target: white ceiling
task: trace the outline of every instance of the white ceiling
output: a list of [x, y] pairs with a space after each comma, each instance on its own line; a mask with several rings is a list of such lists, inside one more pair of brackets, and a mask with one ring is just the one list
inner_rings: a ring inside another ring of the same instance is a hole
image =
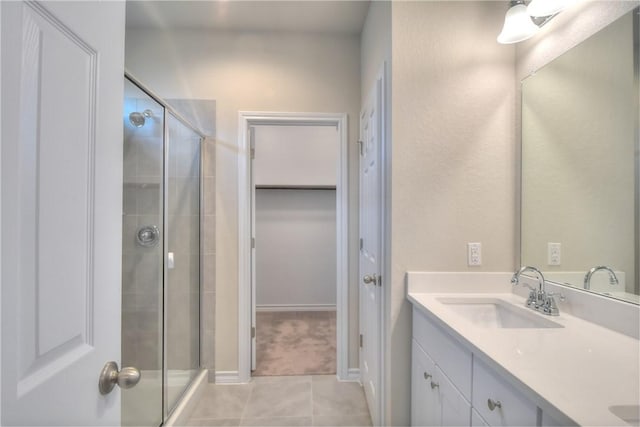
[[261, 0], [246, 1], [242, 0], [225, 0], [193, 1], [189, 0], [171, 1], [129, 1], [127, 3], [127, 28], [194, 29], [207, 29], [241, 31], [280, 31], [348, 34], [357, 34], [361, 32], [369, 6], [369, 0], [338, 1], [328, 0], [315, 0], [283, 1]]

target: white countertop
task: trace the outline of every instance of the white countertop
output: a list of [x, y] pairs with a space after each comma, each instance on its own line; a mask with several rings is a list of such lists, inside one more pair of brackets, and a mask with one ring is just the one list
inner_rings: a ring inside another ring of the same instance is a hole
[[640, 341], [630, 337], [565, 313], [552, 317], [536, 313], [564, 326], [564, 328], [532, 329], [483, 328], [475, 325], [438, 300], [443, 297], [485, 297], [498, 298], [520, 306], [524, 304], [524, 297], [512, 293], [480, 292], [468, 292], [470, 286], [463, 287], [463, 292], [439, 292], [425, 292], [409, 285], [408, 298], [415, 307], [465, 345], [476, 355], [499, 371], [508, 380], [527, 391], [542, 409], [553, 412], [557, 410], [578, 424], [586, 426], [608, 426], [627, 425], [608, 410], [611, 405], [638, 405], [640, 401]]

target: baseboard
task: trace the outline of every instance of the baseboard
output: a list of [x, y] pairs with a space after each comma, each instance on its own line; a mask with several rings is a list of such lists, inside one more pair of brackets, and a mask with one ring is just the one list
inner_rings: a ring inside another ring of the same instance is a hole
[[273, 304], [265, 304], [261, 305], [256, 305], [256, 312], [275, 312], [298, 311], [336, 311], [336, 304], [283, 304], [279, 305]]
[[360, 382], [361, 377], [360, 376], [360, 369], [358, 368], [349, 368], [348, 371], [348, 375], [346, 381], [355, 381]]
[[208, 371], [204, 368], [197, 376], [190, 385], [177, 406], [163, 425], [168, 427], [181, 426], [186, 425], [194, 410], [196, 405], [204, 391], [204, 387], [207, 382]]
[[215, 384], [234, 384], [241, 383], [240, 376], [238, 371], [215, 371]]

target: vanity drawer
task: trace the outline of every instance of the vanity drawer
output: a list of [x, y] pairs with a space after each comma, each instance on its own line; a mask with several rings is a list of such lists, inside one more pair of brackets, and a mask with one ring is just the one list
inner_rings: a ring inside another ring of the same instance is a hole
[[468, 401], [471, 401], [471, 388], [472, 356], [471, 352], [464, 347], [457, 341], [431, 322], [427, 317], [418, 310], [414, 308], [413, 313], [413, 337], [435, 362], [443, 372]]
[[[491, 426], [537, 426], [537, 406], [520, 391], [512, 385], [508, 383], [494, 371], [476, 358], [473, 367], [473, 397], [472, 404], [482, 418]], [[489, 398], [496, 402], [500, 402], [500, 406], [491, 410], [488, 402]]]

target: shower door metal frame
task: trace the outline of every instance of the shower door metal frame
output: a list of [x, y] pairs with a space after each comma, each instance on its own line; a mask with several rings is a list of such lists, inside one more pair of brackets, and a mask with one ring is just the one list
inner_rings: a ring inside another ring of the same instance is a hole
[[[198, 285], [199, 291], [198, 322], [199, 331], [198, 338], [198, 370], [202, 370], [202, 333], [203, 329], [202, 320], [203, 274], [204, 249], [203, 240], [204, 203], [203, 178], [203, 147], [206, 136], [166, 102], [125, 69], [124, 77], [153, 100], [163, 107], [163, 187], [162, 191], [163, 197], [162, 219], [163, 227], [162, 251], [163, 255], [162, 288], [163, 299], [162, 318], [162, 415], [163, 424], [168, 419], [173, 411], [178, 405], [168, 408], [168, 392], [167, 375], [168, 371], [167, 360], [167, 322], [166, 309], [168, 305], [166, 287], [168, 275], [167, 260], [167, 241], [169, 229], [167, 216], [169, 211], [168, 200], [169, 169], [168, 165], [169, 159], [169, 127], [167, 118], [171, 115], [200, 137], [199, 146], [199, 234], [199, 281]], [[182, 393], [182, 397], [189, 388], [188, 386]]]

